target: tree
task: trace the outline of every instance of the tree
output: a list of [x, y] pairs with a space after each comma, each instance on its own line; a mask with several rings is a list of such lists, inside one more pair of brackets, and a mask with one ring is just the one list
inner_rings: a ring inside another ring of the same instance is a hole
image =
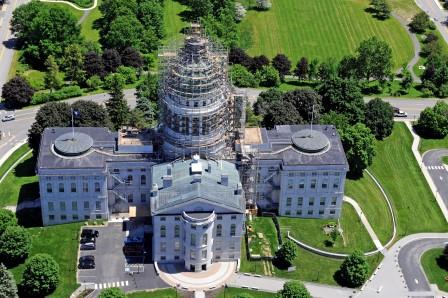
[[144, 112], [137, 108], [136, 108], [132, 110], [129, 115], [128, 124], [132, 127], [134, 127], [140, 130], [142, 129], [151, 127], [151, 124], [153, 123], [146, 121], [146, 120]]
[[244, 66], [237, 64], [236, 64], [231, 67], [230, 72], [230, 76], [233, 84], [238, 87], [257, 87], [258, 83], [254, 75], [250, 72]]
[[50, 89], [50, 92], [61, 87], [63, 82], [62, 81], [60, 77], [59, 70], [59, 68], [53, 56], [51, 55], [50, 55], [45, 62], [45, 65], [47, 69], [45, 73], [44, 81], [46, 89]]
[[136, 68], [140, 68], [143, 67], [144, 61], [143, 63], [143, 58], [137, 50], [131, 47], [126, 47], [121, 54], [121, 61], [123, 65]]
[[283, 96], [283, 92], [278, 89], [274, 88], [272, 88], [262, 92], [258, 95], [257, 101], [254, 104], [254, 111], [256, 115], [265, 115], [268, 111], [270, 104], [276, 101], [278, 101], [282, 100]]
[[278, 54], [273, 58], [272, 63], [272, 65], [279, 73], [281, 81], [283, 82], [284, 80], [285, 75], [286, 75], [290, 74], [291, 64], [291, 62], [286, 55], [282, 54]]
[[404, 67], [403, 65], [403, 70], [401, 74], [402, 74], [402, 79], [400, 83], [401, 88], [403, 89], [406, 94], [412, 86], [413, 82], [413, 78], [411, 73], [405, 64], [405, 66]]
[[110, 97], [106, 102], [106, 108], [114, 128], [116, 130], [120, 129], [126, 123], [129, 116], [130, 110], [124, 97], [123, 88], [124, 82], [121, 76], [117, 74], [112, 74], [107, 84], [108, 86]]
[[379, 98], [376, 98], [369, 101], [366, 105], [365, 118], [365, 122], [366, 126], [370, 129], [377, 139], [381, 140], [390, 135], [392, 131], [394, 124], [394, 115], [392, 106], [387, 102], [384, 101]]
[[341, 265], [337, 275], [339, 276], [341, 283], [345, 286], [351, 287], [353, 288], [361, 286], [366, 280], [368, 276], [368, 272], [369, 268], [368, 264], [365, 258], [361, 252], [356, 251], [345, 258], [344, 262]]
[[126, 298], [126, 296], [124, 292], [121, 289], [117, 288], [109, 288], [101, 291], [98, 297], [99, 298]]
[[65, 127], [69, 126], [71, 117], [70, 107], [67, 103], [61, 102], [50, 102], [45, 104], [40, 108], [35, 117], [35, 121], [32, 125], [28, 132], [28, 142], [29, 146], [33, 149], [34, 156], [37, 156], [39, 149], [40, 144], [41, 136], [45, 128], [50, 127]]
[[330, 111], [320, 116], [320, 123], [323, 124], [329, 125], [333, 125], [340, 131], [346, 128], [350, 125], [349, 120], [344, 114], [340, 114], [334, 111]]
[[100, 76], [98, 77], [103, 78], [105, 75], [105, 71], [103, 62], [102, 58], [98, 53], [91, 51], [92, 52], [87, 52], [84, 56], [84, 63], [83, 68], [86, 74], [86, 78], [87, 76], [89, 78], [95, 75]]
[[104, 67], [104, 71], [107, 73], [114, 73], [121, 64], [121, 58], [117, 50], [115, 49], [107, 49], [103, 52], [102, 56], [102, 60]]
[[[291, 102], [295, 109], [295, 110], [306, 123], [310, 123], [313, 115], [314, 123], [319, 123], [320, 113], [322, 109], [322, 99], [320, 95], [313, 90], [303, 89], [298, 89], [284, 93], [282, 97], [283, 102]], [[314, 114], [312, 113], [314, 109]]]
[[339, 63], [337, 73], [338, 71], [338, 76], [345, 79], [352, 79], [357, 78], [357, 70], [358, 68], [357, 61], [356, 57], [352, 56], [344, 56]]
[[363, 175], [363, 170], [373, 163], [372, 162], [375, 152], [375, 138], [370, 129], [361, 123], [356, 123], [355, 125], [347, 127], [341, 130], [340, 131], [340, 136], [350, 169], [349, 174], [353, 177], [359, 177]]
[[295, 75], [301, 80], [303, 80], [307, 78], [308, 77], [309, 69], [309, 65], [308, 61], [306, 57], [302, 57], [297, 63], [296, 67], [294, 71], [294, 75]]
[[323, 62], [319, 65], [317, 71], [317, 75], [320, 81], [324, 81], [332, 79], [336, 77], [337, 77], [337, 65], [336, 61], [332, 58], [330, 58]]
[[212, 14], [213, 12], [213, 5], [211, 1], [209, 0], [189, 0], [189, 6], [191, 10], [191, 17], [194, 19], [198, 19]]
[[67, 47], [64, 52], [64, 56], [62, 65], [65, 72], [65, 78], [71, 82], [76, 82], [79, 84], [83, 84], [86, 78], [86, 73], [84, 69], [83, 70], [84, 64], [84, 56], [81, 48], [78, 44], [74, 44]]
[[311, 298], [311, 295], [302, 282], [298, 281], [289, 281], [284, 283], [283, 288], [283, 289], [279, 291], [277, 297], [280, 298]]
[[15, 215], [12, 211], [5, 209], [0, 209], [0, 237], [6, 229], [7, 227], [12, 226], [16, 226], [17, 224], [17, 219]]
[[261, 10], [269, 10], [272, 6], [272, 4], [270, 0], [256, 0], [257, 8]]
[[121, 1], [111, 0], [103, 0], [99, 6], [99, 10], [101, 11], [102, 15], [101, 26], [106, 27], [115, 19], [120, 15], [136, 15], [138, 10], [138, 5], [136, 0]]
[[235, 2], [235, 19], [237, 22], [241, 22], [244, 18], [246, 16], [247, 12], [246, 8], [240, 3], [239, 2]]
[[433, 108], [428, 107], [423, 110], [420, 114], [417, 124], [417, 128], [420, 133], [425, 136], [433, 138], [444, 138], [448, 133], [448, 104], [443, 101], [438, 101]]
[[431, 25], [431, 21], [429, 17], [426, 13], [422, 11], [414, 16], [411, 21], [409, 25], [409, 26], [413, 32], [418, 33], [420, 34], [425, 32]]
[[4, 265], [0, 263], [0, 297], [7, 298], [16, 298], [18, 297], [17, 292], [17, 288], [15, 280], [13, 274], [9, 271], [8, 271]]
[[269, 66], [264, 66], [259, 70], [256, 72], [255, 76], [256, 80], [260, 82], [260, 86], [267, 87], [276, 87], [280, 85], [280, 77], [278, 72], [274, 67], [267, 65]]
[[101, 86], [102, 82], [101, 77], [97, 75], [94, 75], [87, 79], [86, 84], [90, 90], [96, 90]]
[[9, 266], [15, 265], [24, 260], [25, 260], [29, 253], [31, 248], [31, 238], [29, 232], [24, 228], [20, 226], [8, 226], [0, 237], [0, 258], [1, 262]]
[[284, 102], [282, 100], [278, 101], [275, 101], [270, 104], [268, 109], [264, 116], [262, 121], [262, 125], [267, 128], [272, 128], [276, 125], [280, 125], [297, 124], [303, 123], [304, 121], [296, 110], [294, 106], [291, 102]]
[[56, 288], [59, 282], [59, 266], [57, 262], [53, 258], [53, 257], [47, 254], [36, 254], [26, 261], [23, 274], [21, 286], [26, 294], [30, 296], [27, 297], [42, 297], [48, 295], [53, 292]]
[[318, 59], [312, 59], [309, 65], [308, 76], [309, 80], [315, 80], [317, 78], [318, 72], [319, 63]]
[[246, 53], [243, 49], [235, 47], [230, 48], [229, 57], [229, 63], [232, 64], [238, 64], [242, 65], [247, 68], [250, 69], [252, 68], [253, 60], [250, 56], [246, 54]]
[[425, 64], [425, 70], [422, 76], [422, 80], [425, 87], [429, 89], [435, 94], [440, 97], [444, 97], [448, 96], [448, 92], [446, 89], [448, 82], [448, 59], [444, 56], [440, 54], [436, 54], [429, 56]]
[[78, 127], [107, 127], [111, 128], [112, 126], [107, 113], [106, 109], [101, 105], [95, 102], [87, 100], [78, 100], [71, 105], [71, 109], [79, 111], [79, 116], [74, 119], [74, 125]]
[[373, 9], [377, 18], [383, 20], [387, 19], [390, 17], [391, 13], [391, 9], [386, 0], [372, 0], [371, 3]]
[[154, 32], [158, 39], [162, 39], [164, 36], [164, 21], [163, 19], [164, 15], [163, 2], [156, 0], [146, 0], [144, 1], [139, 1], [138, 10], [137, 16], [143, 26], [147, 28], [151, 28], [153, 32]]
[[259, 70], [264, 66], [266, 66], [270, 64], [270, 60], [265, 55], [262, 55], [258, 56], [254, 56], [252, 62], [252, 64], [250, 70], [253, 74], [254, 73], [258, 70]]
[[121, 65], [117, 69], [117, 73], [121, 75], [123, 77], [125, 84], [132, 84], [136, 82], [137, 80], [137, 75], [136, 71], [133, 67], [129, 67]]
[[20, 108], [29, 104], [34, 93], [33, 89], [27, 81], [22, 77], [16, 76], [3, 85], [2, 92], [2, 97], [4, 98], [6, 107], [11, 109]]
[[157, 102], [158, 100], [158, 76], [148, 72], [145, 76], [143, 81], [137, 85], [136, 98], [137, 96], [136, 108], [142, 112], [146, 123], [146, 127], [153, 127], [157, 124], [158, 110]]
[[322, 101], [325, 112], [334, 111], [344, 115], [348, 118], [350, 123], [354, 124], [358, 122], [363, 122], [364, 118], [365, 106], [362, 93], [356, 81], [338, 78], [334, 78], [324, 81], [323, 84], [319, 87], [318, 92], [322, 97]]
[[298, 253], [297, 245], [291, 241], [290, 240], [286, 240], [282, 245], [278, 251], [277, 249], [276, 255], [276, 259], [285, 264], [291, 264], [294, 260], [297, 257]]
[[142, 52], [146, 51], [141, 41], [145, 29], [138, 19], [132, 15], [122, 15], [124, 16], [119, 16], [115, 19], [112, 22], [107, 33], [103, 38], [102, 43], [106, 48], [113, 49], [117, 49], [118, 51], [122, 51], [129, 46], [142, 51]]
[[363, 78], [367, 81], [370, 81], [372, 78], [377, 80], [382, 81], [386, 80], [391, 72], [392, 68], [392, 51], [389, 45], [385, 42], [380, 40], [376, 37], [372, 37], [368, 39], [361, 42], [357, 50], [357, 56], [356, 60], [358, 67], [358, 74], [359, 78]]

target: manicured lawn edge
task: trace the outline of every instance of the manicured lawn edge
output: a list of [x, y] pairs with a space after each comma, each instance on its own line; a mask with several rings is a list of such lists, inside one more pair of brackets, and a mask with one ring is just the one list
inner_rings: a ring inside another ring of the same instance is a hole
[[25, 144], [21, 146], [16, 150], [1, 164], [0, 169], [0, 181], [2, 180], [4, 176], [11, 167], [24, 156], [28, 154], [31, 150], [28, 145], [29, 144]]
[[448, 270], [444, 269], [440, 267], [437, 260], [443, 253], [444, 248], [434, 248], [436, 249], [431, 249], [425, 252], [421, 257], [421, 264], [424, 270], [426, 276], [431, 284], [436, 284], [440, 290], [448, 292], [448, 282], [443, 278], [448, 277]]

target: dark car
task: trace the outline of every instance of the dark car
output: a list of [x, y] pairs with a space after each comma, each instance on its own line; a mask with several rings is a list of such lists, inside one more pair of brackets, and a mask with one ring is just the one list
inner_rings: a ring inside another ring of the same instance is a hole
[[99, 232], [98, 230], [88, 229], [83, 229], [81, 234], [81, 238], [88, 237], [92, 238], [95, 237], [99, 237]]
[[79, 258], [79, 262], [78, 267], [80, 269], [94, 269], [95, 267], [95, 257], [92, 255], [86, 255], [88, 256], [83, 256]]
[[96, 248], [96, 246], [94, 242], [89, 242], [85, 243], [82, 243], [80, 246], [80, 250], [95, 250]]
[[84, 237], [83, 236], [80, 240], [81, 245], [82, 244], [91, 242], [95, 243], [96, 242], [96, 238], [87, 236]]

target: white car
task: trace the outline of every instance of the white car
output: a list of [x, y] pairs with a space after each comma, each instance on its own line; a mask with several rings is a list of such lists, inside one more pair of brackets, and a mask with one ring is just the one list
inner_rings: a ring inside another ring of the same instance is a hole
[[8, 114], [10, 115], [6, 115], [2, 118], [2, 122], [11, 121], [15, 119], [15, 115], [13, 114]]
[[400, 108], [393, 107], [394, 115], [394, 117], [407, 117], [407, 113], [399, 109]]

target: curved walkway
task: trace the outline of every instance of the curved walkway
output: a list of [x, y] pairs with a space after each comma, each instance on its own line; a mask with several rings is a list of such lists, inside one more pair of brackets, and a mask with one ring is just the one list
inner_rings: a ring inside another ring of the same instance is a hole
[[62, 0], [38, 0], [42, 2], [53, 3], [61, 3], [66, 4], [74, 8], [75, 9], [82, 11], [87, 11], [92, 10], [96, 8], [98, 3], [98, 0], [94, 0], [94, 1], [93, 5], [89, 8], [84, 8], [80, 7], [73, 3], [68, 1]]
[[421, 46], [419, 41], [415, 33], [412, 32], [408, 26], [409, 22], [398, 15], [394, 13], [391, 13], [405, 29], [412, 41], [414, 49], [414, 56], [411, 60], [408, 65], [408, 67], [413, 79], [415, 83], [421, 83], [421, 79], [415, 74], [413, 69], [414, 67], [418, 62], [420, 58]]

